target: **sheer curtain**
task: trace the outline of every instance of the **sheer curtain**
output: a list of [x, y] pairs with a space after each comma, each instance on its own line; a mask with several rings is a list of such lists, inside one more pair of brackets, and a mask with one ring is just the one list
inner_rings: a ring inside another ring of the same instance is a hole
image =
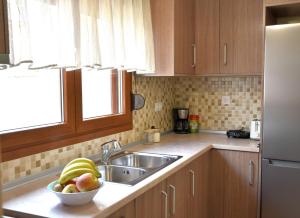
[[149, 73], [155, 71], [153, 33], [152, 29], [150, 0], [8, 0], [10, 56], [11, 63], [16, 64], [25, 60], [32, 60], [35, 66], [45, 66], [49, 65], [68, 66], [99, 66], [103, 68], [112, 67], [123, 67]]

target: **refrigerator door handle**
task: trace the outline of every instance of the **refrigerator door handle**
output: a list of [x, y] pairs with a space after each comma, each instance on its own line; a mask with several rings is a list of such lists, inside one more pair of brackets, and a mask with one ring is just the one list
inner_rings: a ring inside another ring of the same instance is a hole
[[300, 162], [286, 161], [276, 160], [272, 160], [268, 159], [268, 165], [271, 166], [278, 167], [289, 168], [300, 169]]
[[249, 176], [249, 185], [251, 185], [251, 187], [254, 183], [254, 169], [253, 171], [254, 165], [254, 163], [251, 159], [249, 162], [249, 172], [248, 170]]

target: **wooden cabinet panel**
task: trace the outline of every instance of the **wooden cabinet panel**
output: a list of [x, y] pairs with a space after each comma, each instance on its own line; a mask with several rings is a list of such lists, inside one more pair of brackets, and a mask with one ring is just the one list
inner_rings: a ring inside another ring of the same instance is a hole
[[132, 202], [128, 204], [122, 208], [118, 211], [108, 217], [109, 218], [133, 218], [137, 217], [135, 215], [135, 203], [133, 200]]
[[168, 207], [169, 206], [165, 204], [165, 200], [166, 196], [164, 196], [162, 192], [168, 193], [166, 191], [166, 183], [162, 182], [142, 195], [138, 197], [135, 201], [136, 207], [136, 218], [165, 218], [165, 213], [166, 207]]
[[210, 192], [209, 201], [209, 217], [214, 218], [256, 218], [257, 214], [258, 178], [258, 154], [256, 153], [234, 151], [218, 150], [212, 150], [210, 158], [210, 181], [209, 194]]
[[219, 19], [219, 0], [197, 0], [196, 3], [196, 30], [195, 28], [196, 40], [195, 38], [197, 51], [196, 56], [196, 74], [201, 74], [205, 75], [210, 74], [219, 74], [220, 71], [219, 66], [219, 36], [220, 32]]
[[[226, 186], [224, 194], [225, 198], [224, 203], [224, 218], [237, 218], [241, 217], [246, 218], [257, 218], [257, 195], [258, 187], [257, 189], [258, 181], [258, 153], [236, 152], [224, 152], [224, 156], [226, 161], [225, 174], [225, 184]], [[254, 174], [250, 176], [251, 171]], [[250, 170], [250, 167], [253, 167], [252, 170]], [[250, 163], [252, 166], [249, 166]]]
[[189, 205], [187, 205], [188, 196], [189, 194], [188, 189], [189, 191], [188, 173], [187, 168], [185, 168], [170, 176], [167, 180], [167, 184], [169, 203], [169, 217], [176, 218], [183, 218], [187, 217], [187, 212]]
[[6, 1], [4, 0], [0, 0], [0, 54], [4, 54], [8, 52], [6, 44], [7, 44], [6, 38], [6, 34], [5, 21], [6, 21], [5, 16], [5, 5]]
[[155, 57], [156, 73], [160, 75], [170, 75], [174, 74], [174, 0], [150, 0], [151, 7], [151, 11], [153, 31]]
[[209, 153], [207, 153], [194, 161], [188, 166], [189, 176], [188, 204], [187, 215], [188, 218], [208, 218], [208, 173]]
[[171, 76], [177, 74], [194, 74], [194, 69], [193, 64], [194, 60], [193, 45], [195, 42], [195, 0], [150, 0], [151, 7], [152, 23], [153, 29], [155, 57], [156, 75]]
[[248, 75], [255, 74], [261, 74], [263, 70], [263, 2], [260, 0], [220, 0], [220, 72], [226, 74], [237, 74], [235, 75], [244, 74]]
[[184, 0], [186, 1], [179, 0], [175, 0], [174, 34], [175, 40], [174, 39], [175, 47], [175, 55], [174, 59], [175, 65], [175, 74], [194, 74], [195, 70], [194, 63], [194, 52], [193, 46], [195, 43], [195, 0]]

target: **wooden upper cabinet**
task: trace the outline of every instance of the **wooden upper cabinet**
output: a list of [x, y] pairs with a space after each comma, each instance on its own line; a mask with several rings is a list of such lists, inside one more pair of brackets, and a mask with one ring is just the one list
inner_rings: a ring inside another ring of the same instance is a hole
[[204, 75], [211, 74], [219, 74], [220, 70], [219, 65], [219, 41], [220, 35], [219, 37], [220, 32], [219, 19], [219, 0], [196, 0], [196, 14], [195, 16], [196, 20], [195, 24], [196, 26], [195, 30], [196, 40], [195, 38], [197, 48], [196, 59], [196, 74], [200, 74]]
[[258, 74], [262, 74], [263, 68], [263, 2], [260, 0], [220, 0], [220, 73], [225, 74], [245, 75]]
[[155, 59], [156, 69], [156, 75], [170, 76], [180, 74], [194, 74], [194, 50], [193, 46], [195, 43], [195, 0], [150, 0], [151, 6], [152, 22], [154, 38]]
[[7, 39], [6, 34], [7, 34], [6, 29], [6, 8], [5, 10], [6, 1], [4, 0], [0, 0], [0, 54], [4, 54], [8, 53]]
[[260, 0], [200, 0], [196, 2], [196, 33], [197, 55], [197, 63], [196, 74], [205, 75], [216, 74], [245, 75], [262, 74], [263, 68], [263, 2]]

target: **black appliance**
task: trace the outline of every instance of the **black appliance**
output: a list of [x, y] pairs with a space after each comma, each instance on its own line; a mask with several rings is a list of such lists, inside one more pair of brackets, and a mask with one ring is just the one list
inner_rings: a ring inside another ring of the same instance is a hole
[[189, 124], [188, 120], [189, 114], [189, 109], [187, 108], [174, 108], [173, 110], [174, 128], [174, 132], [180, 134], [188, 134], [189, 132]]

